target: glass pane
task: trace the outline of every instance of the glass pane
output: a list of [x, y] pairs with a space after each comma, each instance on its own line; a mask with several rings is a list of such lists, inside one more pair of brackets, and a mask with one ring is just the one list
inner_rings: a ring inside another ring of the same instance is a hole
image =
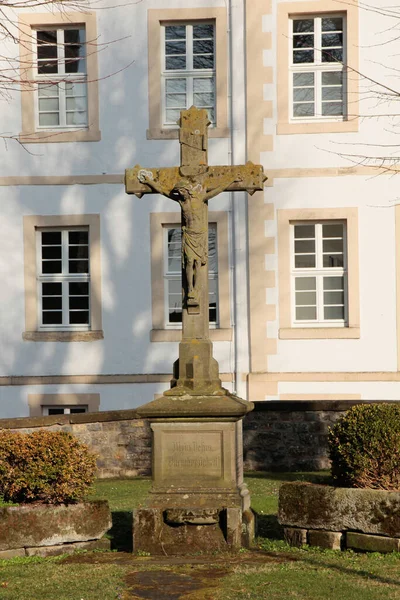
[[297, 277], [295, 280], [295, 289], [296, 291], [303, 290], [315, 290], [316, 288], [316, 278], [314, 277]]
[[43, 231], [41, 235], [41, 239], [42, 245], [61, 245], [61, 231]]
[[324, 319], [329, 320], [333, 319], [337, 319], [344, 320], [344, 306], [325, 306], [324, 309]]
[[170, 94], [171, 93], [186, 93], [186, 79], [180, 78], [168, 79], [166, 81], [166, 93]]
[[69, 249], [69, 257], [70, 259], [83, 258], [88, 258], [89, 256], [88, 252], [89, 250], [88, 246], [70, 246]]
[[324, 292], [324, 304], [327, 305], [344, 305], [344, 292], [336, 291], [330, 291], [328, 292]]
[[182, 294], [171, 294], [171, 292], [168, 296], [168, 305], [170, 310], [173, 309], [177, 308], [181, 309], [182, 305]]
[[42, 259], [61, 259], [62, 255], [62, 250], [61, 246], [42, 246]]
[[51, 31], [44, 30], [42, 31], [37, 31], [37, 54], [39, 59], [57, 58], [57, 33], [55, 30]]
[[169, 42], [166, 42], [165, 51], [167, 55], [185, 55], [186, 53], [186, 42], [184, 41], [173, 41]]
[[179, 256], [175, 256], [175, 257], [170, 256], [168, 259], [168, 271], [173, 273], [182, 271], [181, 270], [182, 266], [181, 254], [179, 250]]
[[214, 92], [214, 78], [212, 77], [204, 77], [200, 78], [194, 78], [193, 82], [193, 86], [194, 92]]
[[315, 225], [295, 225], [294, 228], [294, 236], [296, 239], [301, 238], [315, 238]]
[[294, 104], [293, 109], [293, 115], [296, 117], [301, 117], [314, 116], [315, 113], [314, 108], [314, 104], [312, 103], [305, 103], [303, 104]]
[[314, 35], [297, 35], [293, 37], [293, 48], [297, 49], [300, 48], [313, 48], [314, 46]]
[[186, 26], [184, 25], [174, 25], [170, 26], [166, 26], [165, 29], [165, 37], [167, 40], [174, 39], [185, 39], [186, 37]]
[[175, 294], [182, 295], [182, 286], [181, 279], [169, 279], [168, 288], [170, 294]]
[[176, 124], [176, 123], [180, 118], [180, 110], [178, 109], [167, 109], [166, 112], [166, 121], [167, 123]]
[[70, 410], [70, 414], [76, 414], [85, 413], [87, 412], [86, 408], [81, 407], [77, 407], [75, 408], [71, 408]]
[[39, 61], [38, 64], [38, 73], [41, 74], [58, 73], [58, 62], [53, 60], [50, 60], [46, 61]]
[[89, 324], [89, 312], [87, 311], [70, 311], [69, 314], [69, 323], [72, 324]]
[[323, 102], [322, 105], [322, 115], [325, 116], [339, 116], [343, 115], [343, 106], [342, 102]]
[[88, 273], [89, 269], [88, 260], [69, 260], [69, 273], [73, 274], [76, 273]]
[[293, 94], [293, 99], [295, 102], [310, 101], [314, 101], [314, 88], [297, 88], [299, 89], [294, 89]]
[[78, 29], [65, 29], [64, 32], [64, 40], [66, 44], [76, 44], [80, 45], [85, 43], [85, 30], [82, 28]]
[[49, 408], [48, 411], [48, 415], [55, 415], [64, 414], [64, 408]]
[[48, 97], [58, 97], [58, 84], [39, 84], [38, 87], [38, 92], [39, 98]]
[[68, 125], [85, 126], [87, 123], [87, 113], [85, 112], [68, 112], [66, 115], [66, 124]]
[[295, 268], [315, 268], [315, 255], [313, 254], [311, 255], [296, 255], [295, 258]]
[[340, 85], [336, 87], [322, 87], [322, 100], [342, 100], [343, 93], [343, 89]]
[[322, 31], [342, 31], [343, 29], [343, 19], [340, 17], [336, 18], [328, 17], [324, 17], [326, 18], [322, 18]]
[[165, 65], [166, 70], [172, 70], [185, 69], [186, 67], [186, 56], [184, 55], [182, 56], [166, 56], [166, 67]]
[[169, 107], [173, 107], [186, 108], [186, 94], [167, 94], [166, 99], [166, 106]]
[[87, 282], [70, 282], [69, 285], [69, 295], [72, 296], [84, 295], [88, 295], [89, 291], [89, 283]]
[[42, 294], [43, 296], [48, 295], [61, 295], [62, 293], [62, 286], [61, 282], [56, 282], [54, 283], [42, 283]]
[[340, 71], [336, 72], [328, 72], [322, 73], [322, 85], [342, 85], [343, 79], [343, 73]]
[[65, 50], [64, 48], [66, 62], [65, 69], [67, 73], [85, 72], [85, 31], [82, 29], [68, 29], [64, 31]]
[[61, 273], [62, 271], [62, 264], [61, 260], [59, 261], [54, 261], [48, 260], [50, 261], [42, 261], [42, 273], [45, 274], [50, 274]]
[[[78, 59], [74, 59], [66, 56], [65, 65], [65, 73], [84, 73], [86, 70], [86, 61], [84, 57]], [[75, 51], [77, 48], [69, 47], [67, 46], [65, 49], [67, 54], [67, 50], [71, 48]], [[68, 52], [68, 54], [74, 54], [77, 52], [73, 52]]]
[[59, 114], [57, 113], [39, 113], [39, 125], [49, 127], [54, 126], [58, 126], [59, 124]]
[[294, 50], [293, 53], [293, 64], [308, 63], [313, 63], [314, 61], [314, 50]]
[[315, 306], [316, 304], [316, 292], [297, 292], [296, 295], [296, 306], [306, 305], [310, 305]]
[[72, 309], [84, 309], [88, 310], [89, 306], [89, 300], [88, 296], [75, 296], [69, 298], [69, 308]]
[[314, 31], [314, 19], [296, 19], [294, 20], [293, 21], [293, 33], [297, 33], [312, 32]]
[[293, 83], [294, 87], [311, 86], [315, 85], [314, 84], [314, 73], [297, 73], [293, 74]]
[[194, 39], [201, 38], [209, 38], [214, 36], [214, 28], [213, 24], [198, 24], [193, 26], [193, 37]]
[[47, 297], [43, 297], [42, 300], [42, 308], [51, 310], [52, 309], [62, 310], [62, 297], [60, 296], [49, 296]]
[[208, 40], [198, 40], [193, 42], [193, 53], [196, 54], [213, 54], [214, 50], [214, 43], [212, 39]]
[[196, 69], [213, 69], [214, 67], [214, 56], [212, 55], [195, 55], [193, 58], [193, 68]]
[[344, 265], [343, 256], [344, 255], [341, 254], [337, 255], [324, 255], [323, 258], [323, 266], [324, 268], [328, 268], [343, 267]]
[[338, 237], [342, 238], [343, 236], [343, 224], [323, 224], [322, 228], [323, 234], [323, 238]]
[[[209, 273], [218, 273], [218, 267], [217, 244], [217, 232], [215, 227], [210, 227], [208, 235], [208, 244], [209, 266]], [[211, 280], [209, 289], [211, 290]]]
[[343, 239], [324, 239], [323, 242], [323, 252], [343, 252]]
[[81, 230], [83, 231], [69, 231], [68, 234], [68, 238], [69, 244], [88, 244], [89, 240], [89, 232], [87, 231]]
[[326, 34], [322, 34], [322, 47], [343, 46], [343, 34], [341, 33], [330, 33]]
[[53, 312], [43, 311], [42, 314], [42, 323], [45, 325], [55, 325], [62, 324], [62, 312], [55, 311]]
[[211, 123], [215, 123], [215, 109], [213, 108], [209, 108], [207, 109], [208, 117]]
[[76, 96], [86, 96], [86, 92], [87, 88], [86, 83], [82, 82], [83, 83], [78, 83], [66, 82], [65, 84], [65, 88], [67, 97]]
[[216, 323], [217, 321], [217, 313], [215, 304], [211, 304], [210, 302], [209, 307], [209, 322], [212, 323]]
[[296, 307], [296, 320], [316, 320], [316, 307], [309, 306], [307, 307]]
[[212, 93], [195, 93], [194, 96], [194, 105], [198, 107], [207, 106], [212, 106], [214, 103], [214, 94]]
[[343, 58], [343, 50], [341, 49], [329, 49], [331, 50], [322, 51], [322, 62], [342, 62]]
[[311, 253], [315, 252], [315, 240], [301, 240], [299, 241], [295, 241], [295, 253]]
[[66, 100], [66, 110], [69, 111], [86, 111], [87, 106], [86, 101], [86, 97], [67, 97]]
[[344, 288], [344, 278], [342, 277], [324, 277], [323, 280], [323, 289], [326, 290], [343, 290]]
[[39, 111], [57, 111], [58, 113], [59, 107], [59, 102], [58, 98], [39, 98]]
[[169, 312], [169, 323], [181, 323], [182, 321], [182, 310], [177, 308], [172, 311]]

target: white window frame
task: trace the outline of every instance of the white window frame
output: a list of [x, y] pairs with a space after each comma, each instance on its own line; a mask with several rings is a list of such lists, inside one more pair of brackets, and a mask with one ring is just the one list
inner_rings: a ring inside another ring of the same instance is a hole
[[[172, 323], [169, 322], [169, 306], [168, 283], [171, 280], [181, 281], [182, 273], [182, 269], [174, 272], [168, 270], [168, 230], [173, 229], [180, 229], [179, 223], [174, 225], [163, 225], [163, 253], [164, 291], [164, 309], [165, 329], [182, 329], [182, 322]], [[217, 257], [216, 256], [217, 271], [209, 270], [208, 276], [209, 280], [216, 280], [216, 321], [209, 324], [211, 330], [219, 327], [219, 302], [218, 279], [218, 231], [216, 223], [209, 223], [209, 230], [214, 229], [215, 231], [215, 237]]]
[[[161, 30], [161, 84], [162, 100], [161, 104], [162, 108], [162, 127], [166, 129], [173, 129], [178, 127], [178, 124], [172, 124], [167, 122], [166, 113], [166, 79], [186, 79], [186, 109], [190, 108], [194, 103], [194, 98], [193, 83], [194, 79], [209, 78], [213, 77], [214, 87], [213, 91], [214, 97], [214, 103], [213, 107], [214, 113], [214, 120], [209, 119], [211, 122], [210, 127], [216, 127], [216, 114], [217, 108], [216, 103], [217, 93], [216, 70], [216, 26], [215, 19], [208, 20], [178, 21], [162, 23]], [[213, 25], [214, 53], [214, 65], [213, 69], [193, 69], [193, 26], [198, 24]], [[186, 69], [166, 70], [165, 65], [166, 56], [165, 55], [165, 28], [172, 25], [181, 26], [186, 26]], [[180, 110], [184, 110], [183, 106]]]
[[[36, 228], [36, 264], [37, 282], [38, 314], [38, 331], [89, 331], [91, 328], [91, 296], [90, 273], [90, 228], [85, 226], [67, 227], [46, 227]], [[58, 274], [42, 274], [42, 258], [41, 254], [42, 246], [41, 236], [42, 232], [58, 232], [61, 231], [62, 247], [62, 273]], [[68, 273], [68, 233], [74, 231], [88, 231], [88, 273]], [[59, 281], [62, 285], [62, 324], [43, 324], [42, 319], [42, 283], [58, 283]], [[69, 301], [68, 284], [71, 282], [87, 282], [89, 290], [88, 299], [88, 324], [69, 324]]]
[[[51, 25], [42, 26], [38, 25], [31, 29], [35, 41], [34, 64], [33, 71], [36, 85], [35, 102], [35, 111], [36, 127], [38, 131], [47, 131], [51, 130], [60, 131], [67, 131], [81, 129], [88, 129], [89, 125], [88, 118], [88, 98], [87, 75], [87, 52], [84, 59], [85, 71], [81, 73], [65, 73], [65, 51], [64, 32], [67, 30], [83, 30], [85, 34], [85, 39], [84, 44], [87, 48], [87, 42], [86, 37], [87, 33], [85, 25], [79, 24], [72, 24], [67, 26]], [[42, 74], [38, 72], [37, 32], [46, 31], [57, 31], [57, 40], [58, 56], [56, 61], [58, 66], [58, 72], [54, 73]], [[58, 111], [42, 111], [45, 112], [58, 112], [59, 116], [59, 125], [39, 125], [39, 84], [48, 83], [49, 86], [57, 84], [59, 92], [58, 94], [59, 106]], [[85, 84], [86, 123], [67, 125], [66, 120], [67, 111], [66, 104], [67, 104], [66, 85], [67, 82], [81, 84]]]
[[[304, 221], [294, 221], [290, 223], [291, 255], [291, 314], [292, 326], [296, 328], [329, 327], [348, 327], [348, 312], [349, 308], [348, 287], [348, 263], [347, 240], [347, 221], [339, 219], [340, 220]], [[315, 236], [316, 245], [315, 250], [316, 266], [307, 268], [295, 268], [294, 257], [295, 259], [294, 230], [295, 225], [315, 225]], [[316, 277], [316, 290], [317, 318], [314, 320], [296, 320], [296, 296], [295, 283], [296, 279], [302, 277]], [[343, 225], [343, 267], [323, 267], [322, 226], [330, 224], [339, 224]], [[324, 277], [343, 277], [344, 289], [344, 319], [324, 319], [324, 296], [323, 281]]]
[[[292, 15], [289, 19], [289, 113], [289, 119], [291, 123], [338, 122], [346, 121], [348, 112], [347, 101], [347, 82], [345, 64], [346, 66], [347, 48], [347, 22], [346, 13], [314, 13], [312, 14]], [[342, 18], [343, 44], [343, 58], [342, 62], [322, 62], [322, 18]], [[293, 75], [296, 73], [310, 73], [314, 73], [314, 84], [315, 96], [314, 100], [315, 110], [315, 116], [294, 116], [293, 112], [294, 108], [293, 93]], [[314, 63], [293, 63], [293, 21], [298, 20], [306, 20], [309, 19], [314, 19]], [[333, 72], [338, 72], [342, 72], [342, 91], [343, 111], [343, 115], [322, 115], [322, 73]]]
[[[88, 406], [86, 405], [69, 405], [71, 406], [63, 405], [42, 405], [42, 415], [45, 416], [49, 416], [49, 411], [52, 409], [62, 409], [63, 411], [62, 415], [63, 414], [81, 414], [88, 413]], [[77, 413], [73, 412], [72, 413], [70, 412], [74, 409], [83, 409], [85, 410], [81, 410]]]

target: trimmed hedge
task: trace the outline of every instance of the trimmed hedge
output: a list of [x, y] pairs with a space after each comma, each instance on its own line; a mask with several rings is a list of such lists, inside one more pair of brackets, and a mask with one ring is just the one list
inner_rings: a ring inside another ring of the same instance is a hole
[[355, 406], [339, 419], [329, 432], [329, 453], [332, 464], [331, 470], [334, 481], [338, 486], [390, 490], [400, 490], [400, 406], [390, 403], [381, 404], [367, 404]]
[[52, 504], [71, 503], [83, 500], [87, 495], [94, 480], [96, 472], [96, 456], [91, 453], [86, 445], [81, 443], [70, 434], [62, 431], [54, 432], [39, 430], [29, 434], [0, 429], [0, 493], [6, 502], [21, 503], [39, 502]]

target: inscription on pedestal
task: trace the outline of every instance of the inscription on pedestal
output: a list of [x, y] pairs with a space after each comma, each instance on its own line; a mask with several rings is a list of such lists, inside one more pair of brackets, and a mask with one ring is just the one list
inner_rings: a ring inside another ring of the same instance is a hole
[[164, 476], [173, 478], [177, 477], [187, 479], [219, 479], [223, 476], [222, 461], [222, 432], [176, 432], [164, 432], [162, 441], [164, 470]]

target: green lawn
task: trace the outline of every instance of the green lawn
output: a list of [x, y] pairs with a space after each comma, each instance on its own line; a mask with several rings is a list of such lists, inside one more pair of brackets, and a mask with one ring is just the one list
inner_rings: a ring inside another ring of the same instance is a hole
[[[327, 551], [309, 548], [302, 549], [290, 548], [282, 539], [282, 531], [276, 519], [279, 486], [281, 482], [291, 480], [326, 481], [328, 476], [324, 473], [306, 473], [286, 474], [254, 473], [245, 477], [251, 493], [252, 505], [257, 514], [259, 536], [256, 550], [240, 552], [236, 557], [217, 555], [208, 560], [197, 557], [188, 557], [188, 564], [170, 564], [167, 559], [157, 559], [152, 557], [132, 558], [130, 554], [119, 552], [84, 553], [69, 557], [16, 559], [0, 562], [0, 600], [125, 600], [143, 598], [153, 598], [160, 600], [179, 597], [177, 590], [186, 591], [185, 600], [238, 600], [242, 599], [295, 600], [400, 600], [400, 554], [385, 555]], [[150, 485], [149, 479], [140, 478], [127, 481], [98, 481], [91, 497], [108, 499], [113, 515], [113, 527], [110, 533], [113, 547], [118, 550], [131, 550], [132, 509], [143, 503]]]

